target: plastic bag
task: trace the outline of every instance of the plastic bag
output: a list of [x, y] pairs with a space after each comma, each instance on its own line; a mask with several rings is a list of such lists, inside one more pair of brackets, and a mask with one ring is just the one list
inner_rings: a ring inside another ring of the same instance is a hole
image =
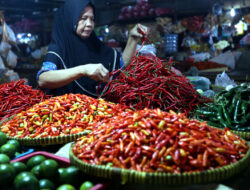
[[15, 54], [10, 50], [7, 57], [6, 62], [7, 60], [7, 66], [11, 68], [15, 68], [17, 63], [17, 58], [16, 54]]
[[16, 81], [20, 79], [20, 78], [17, 72], [14, 72], [13, 70], [9, 70], [5, 73], [6, 79], [7, 77], [8, 82], [10, 82], [14, 80]]
[[0, 55], [0, 69], [5, 70], [3, 69], [7, 69], [6, 68], [2, 59]]
[[2, 41], [0, 44], [0, 55], [4, 57], [2, 58], [7, 58], [8, 54], [9, 50], [10, 52], [11, 46], [9, 43]]
[[216, 76], [215, 83], [216, 86], [227, 87], [228, 85], [237, 86], [237, 85], [234, 81], [230, 79], [228, 75], [224, 72], [221, 74], [219, 74]]
[[[4, 22], [4, 24], [6, 28], [6, 34], [5, 34], [7, 38], [6, 40], [10, 43], [12, 44], [16, 44], [16, 38], [15, 34], [12, 29], [8, 26], [6, 22]], [[2, 35], [4, 31], [1, 25], [0, 27], [0, 34]]]
[[210, 54], [208, 53], [199, 53], [191, 56], [190, 57], [194, 59], [194, 62], [197, 62], [204, 61], [210, 58]]
[[[140, 49], [139, 53], [145, 54], [148, 55], [154, 54], [152, 55], [156, 56], [156, 49], [154, 45], [155, 44], [148, 44], [150, 45], [145, 45]], [[137, 49], [136, 47], [137, 51], [141, 46], [142, 45], [137, 45]]]
[[34, 51], [31, 53], [31, 56], [35, 59], [40, 59], [42, 55], [42, 53], [40, 49], [38, 49]]
[[191, 76], [193, 77], [188, 76], [186, 77], [190, 80], [191, 84], [193, 84], [195, 89], [198, 90], [196, 89], [200, 89], [204, 91], [209, 90], [211, 82], [210, 81], [208, 78], [199, 76]]

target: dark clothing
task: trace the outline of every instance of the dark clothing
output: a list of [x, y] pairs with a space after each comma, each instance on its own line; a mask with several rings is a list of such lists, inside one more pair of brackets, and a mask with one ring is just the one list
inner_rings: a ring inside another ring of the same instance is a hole
[[[93, 4], [88, 0], [66, 0], [65, 4], [59, 9], [56, 15], [53, 28], [52, 35], [52, 41], [49, 46], [48, 52], [45, 58], [45, 61], [54, 63], [57, 65], [57, 69], [64, 69], [86, 64], [93, 63], [102, 63], [106, 69], [107, 69], [111, 72], [113, 68], [118, 69], [120, 66], [120, 56], [118, 53], [115, 62], [114, 59], [114, 50], [106, 45], [98, 39], [96, 35], [93, 31], [89, 38], [85, 39], [81, 39], [76, 33], [77, 24], [82, 12], [87, 5], [90, 5], [94, 8]], [[82, 93], [90, 96], [97, 97], [96, 88], [100, 83], [87, 77], [82, 77], [71, 83], [61, 88], [51, 90], [52, 95], [61, 95], [67, 93]]]

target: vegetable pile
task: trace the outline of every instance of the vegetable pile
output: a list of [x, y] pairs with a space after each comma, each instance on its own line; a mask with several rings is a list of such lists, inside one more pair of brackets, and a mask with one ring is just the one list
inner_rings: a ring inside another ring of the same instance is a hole
[[125, 109], [125, 107], [117, 104], [106, 102], [102, 99], [96, 99], [89, 97], [85, 95], [75, 94], [64, 94], [66, 95], [54, 97], [45, 101], [35, 105], [28, 110], [22, 112], [15, 116], [11, 120], [4, 122], [0, 129], [10, 137], [25, 138], [36, 138], [52, 136], [60, 136], [78, 133], [87, 130], [91, 130], [88, 124], [97, 122], [103, 119], [112, 117], [115, 113]]
[[74, 154], [85, 163], [100, 165], [105, 165], [142, 171], [151, 172], [169, 172], [173, 173], [190, 172], [216, 168], [233, 163], [244, 157], [248, 149], [246, 142], [235, 135], [228, 129], [223, 130], [209, 127], [206, 123], [193, 119], [188, 119], [184, 114], [172, 112], [164, 112], [157, 109], [152, 110], [148, 109], [144, 109], [136, 112], [130, 111], [123, 112], [94, 126], [92, 132], [86, 136], [79, 138], [73, 148]]
[[46, 99], [50, 97], [46, 95], [45, 95], [43, 91], [35, 89], [32, 89], [32, 87], [28, 85], [25, 85], [25, 80], [21, 79], [17, 81], [13, 81], [9, 83], [5, 83], [0, 85], [0, 121], [1, 121], [11, 116], [27, 109], [33, 105], [40, 102], [45, 100]]
[[195, 117], [200, 120], [206, 120], [212, 126], [223, 128], [227, 127], [232, 130], [241, 131], [250, 131], [250, 89], [244, 82], [242, 85], [233, 88], [228, 91], [223, 91], [217, 94], [215, 98], [215, 103], [211, 104], [206, 104], [206, 106], [196, 110]]
[[[197, 105], [201, 104], [205, 102], [209, 102], [209, 100], [200, 96], [193, 87], [189, 80], [184, 76], [177, 75], [176, 73], [171, 70], [171, 64], [164, 62], [158, 58], [152, 55], [152, 57], [139, 55], [139, 56], [133, 58], [132, 62], [124, 71], [120, 69], [120, 74], [106, 85], [107, 92], [104, 95], [105, 99], [109, 100], [113, 102], [127, 105], [136, 109], [142, 109], [146, 107], [151, 108], [159, 108], [162, 110], [167, 111], [171, 110], [183, 112], [188, 114], [191, 111], [195, 109]], [[112, 74], [116, 74], [119, 70], [114, 73]]]

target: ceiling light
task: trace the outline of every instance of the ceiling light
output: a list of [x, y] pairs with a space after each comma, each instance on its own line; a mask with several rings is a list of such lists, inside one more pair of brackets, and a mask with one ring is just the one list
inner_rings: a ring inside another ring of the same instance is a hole
[[234, 8], [233, 7], [230, 11], [231, 18], [232, 17], [234, 17], [236, 13]]

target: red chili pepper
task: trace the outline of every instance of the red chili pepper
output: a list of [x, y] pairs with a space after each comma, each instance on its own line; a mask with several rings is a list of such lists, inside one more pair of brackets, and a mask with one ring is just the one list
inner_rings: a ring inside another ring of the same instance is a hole
[[[244, 157], [248, 148], [245, 141], [240, 139], [227, 129], [223, 130], [219, 129], [211, 128], [204, 122], [200, 122], [193, 119], [189, 119], [183, 114], [169, 113], [158, 110], [145, 109], [134, 112], [121, 112], [113, 118], [109, 118], [104, 121], [93, 126], [93, 132], [86, 137], [83, 137], [78, 140], [73, 148], [74, 154], [87, 163], [95, 163], [96, 156], [101, 162], [98, 164], [107, 164], [107, 162], [112, 162], [113, 166], [122, 168], [133, 169], [138, 171], [155, 172], [160, 172], [164, 171], [177, 173], [184, 172], [200, 171], [202, 170], [220, 167], [237, 161]], [[95, 149], [92, 147], [97, 147], [97, 143], [103, 147], [98, 149], [98, 153], [93, 157], [83, 158], [82, 155], [87, 155]], [[139, 125], [147, 122], [148, 124]]]

